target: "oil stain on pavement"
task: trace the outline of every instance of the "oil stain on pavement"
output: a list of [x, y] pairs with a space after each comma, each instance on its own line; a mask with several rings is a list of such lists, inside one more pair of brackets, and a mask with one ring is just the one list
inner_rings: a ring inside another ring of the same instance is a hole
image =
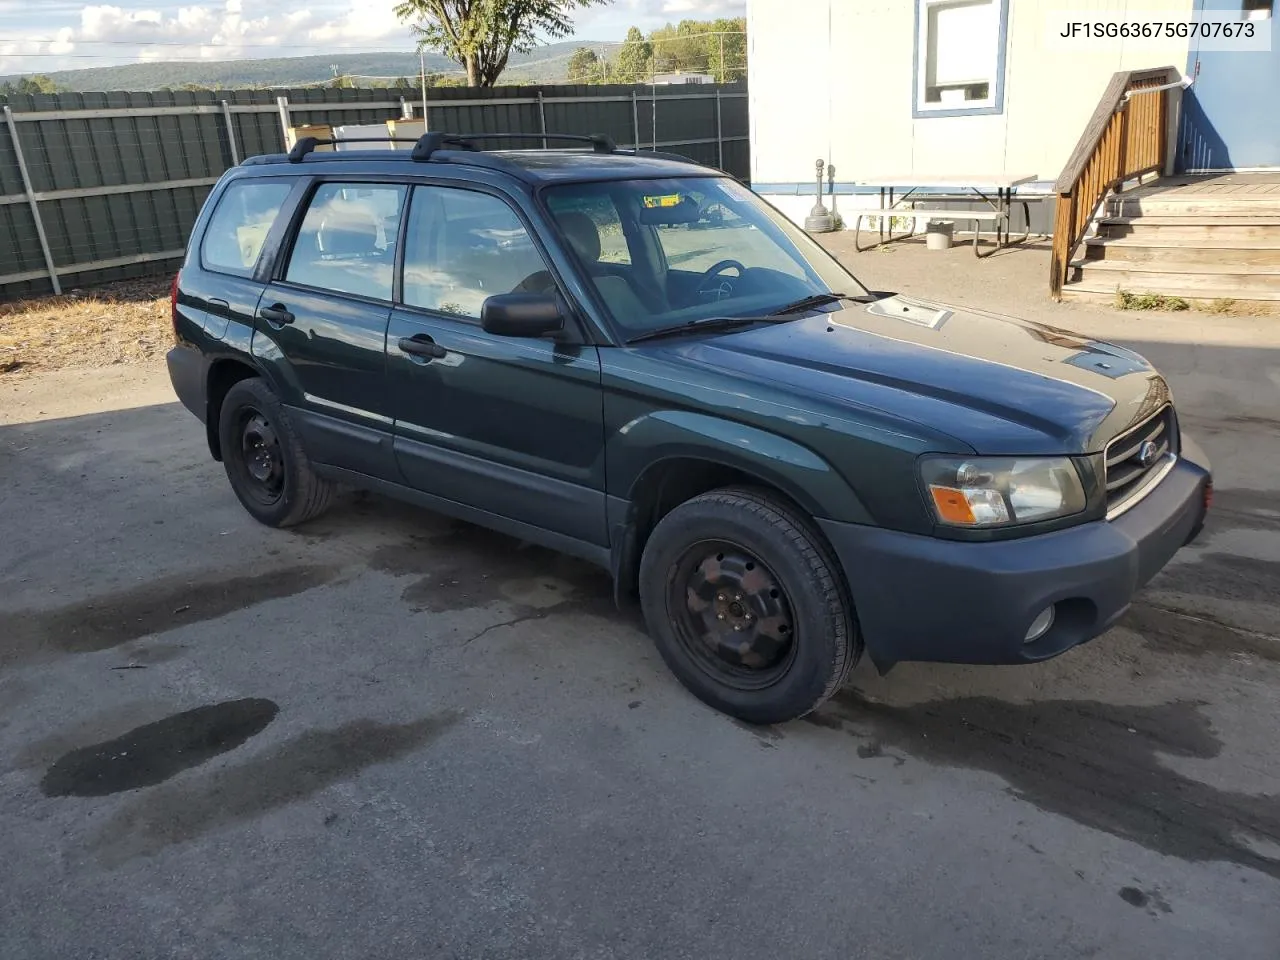
[[1147, 602], [1137, 602], [1117, 624], [1139, 635], [1146, 646], [1156, 650], [1192, 656], [1228, 656], [1240, 654], [1280, 663], [1280, 640], [1220, 622], [1203, 611], [1186, 612], [1170, 607]]
[[1265, 560], [1219, 552], [1206, 552], [1193, 562], [1167, 567], [1156, 585], [1158, 589], [1193, 595], [1213, 597], [1220, 600], [1271, 603], [1280, 602], [1280, 562]]
[[272, 600], [296, 595], [335, 579], [338, 569], [314, 564], [271, 569], [254, 575], [216, 573], [204, 576], [173, 576], [151, 580], [132, 588], [46, 611], [17, 611], [0, 614], [0, 636], [7, 638], [0, 650], [0, 669], [56, 653], [83, 653], [108, 649], [152, 634], [216, 618]]
[[591, 597], [610, 599], [612, 594], [608, 573], [586, 562], [479, 527], [459, 523], [439, 534], [413, 537], [375, 549], [368, 565], [373, 569], [396, 576], [418, 575], [418, 579], [403, 590], [401, 599], [418, 612], [438, 613], [476, 608], [501, 600], [520, 606], [544, 609]]
[[280, 743], [238, 765], [221, 767], [142, 793], [112, 816], [89, 845], [106, 867], [117, 866], [137, 857], [154, 855], [167, 847], [298, 802], [375, 764], [386, 762], [421, 748], [442, 735], [461, 719], [461, 712], [445, 711], [406, 723], [384, 723], [362, 718], [331, 729], [307, 731]]
[[1045, 701], [1020, 704], [982, 697], [927, 702], [910, 706], [892, 706], [866, 699], [855, 689], [846, 689], [810, 718], [816, 725], [839, 728], [861, 740], [891, 746], [912, 757], [939, 764], [985, 770], [1006, 779], [1012, 794], [1045, 810], [1169, 856], [1192, 861], [1229, 861], [1280, 879], [1280, 860], [1260, 855], [1248, 841], [1251, 836], [1264, 848], [1280, 844], [1280, 798], [1231, 792], [1189, 778], [1161, 764], [1160, 755], [1200, 758], [1216, 757], [1222, 746], [1197, 702], [1176, 702], [1153, 707], [1121, 706], [1089, 701]]
[[116, 738], [70, 751], [52, 764], [41, 781], [41, 788], [46, 796], [97, 797], [155, 785], [237, 747], [266, 728], [278, 713], [278, 705], [266, 699], [241, 699], [194, 708], [133, 729]]

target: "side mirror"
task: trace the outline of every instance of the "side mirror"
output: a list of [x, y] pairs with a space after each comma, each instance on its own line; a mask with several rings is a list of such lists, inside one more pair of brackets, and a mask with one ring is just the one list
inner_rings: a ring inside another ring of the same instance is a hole
[[485, 331], [496, 335], [518, 337], [537, 337], [564, 329], [565, 320], [559, 299], [553, 294], [509, 293], [490, 296], [483, 303], [481, 310], [481, 325]]

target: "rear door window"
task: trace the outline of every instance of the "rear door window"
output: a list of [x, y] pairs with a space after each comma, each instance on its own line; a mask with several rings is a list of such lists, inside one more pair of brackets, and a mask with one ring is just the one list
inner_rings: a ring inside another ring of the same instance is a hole
[[404, 185], [379, 184], [326, 183], [318, 187], [311, 200], [294, 245], [285, 276], [287, 282], [384, 301], [392, 300], [396, 242], [407, 189]]
[[229, 185], [220, 198], [202, 242], [201, 253], [203, 265], [209, 270], [246, 277], [252, 275], [271, 227], [291, 191], [293, 182], [284, 180], [239, 180]]

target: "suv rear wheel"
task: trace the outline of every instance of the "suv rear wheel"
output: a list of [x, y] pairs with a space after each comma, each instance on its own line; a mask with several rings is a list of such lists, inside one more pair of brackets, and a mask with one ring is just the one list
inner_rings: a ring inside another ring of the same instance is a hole
[[764, 493], [744, 488], [727, 488], [698, 496], [673, 509], [657, 524], [646, 545], [640, 568], [640, 594], [646, 622], [666, 663], [686, 687], [710, 706], [748, 722], [764, 724], [793, 720], [814, 710], [844, 683], [862, 651], [857, 626], [835, 562], [821, 538], [795, 509]]
[[316, 517], [329, 507], [334, 491], [333, 484], [314, 473], [300, 440], [277, 398], [262, 379], [250, 378], [238, 382], [231, 387], [222, 403], [219, 420], [219, 438], [225, 468], [233, 490], [247, 511], [260, 522], [273, 527], [288, 527]]

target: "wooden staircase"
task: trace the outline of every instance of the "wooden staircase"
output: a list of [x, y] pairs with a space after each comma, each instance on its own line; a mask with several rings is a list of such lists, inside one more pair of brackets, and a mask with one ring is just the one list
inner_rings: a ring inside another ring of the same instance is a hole
[[1134, 294], [1156, 294], [1193, 300], [1280, 301], [1280, 173], [1236, 174], [1171, 178], [1108, 197], [1102, 204], [1092, 237], [1086, 235], [1070, 263], [1061, 292], [1062, 299], [1114, 301], [1119, 290]]

